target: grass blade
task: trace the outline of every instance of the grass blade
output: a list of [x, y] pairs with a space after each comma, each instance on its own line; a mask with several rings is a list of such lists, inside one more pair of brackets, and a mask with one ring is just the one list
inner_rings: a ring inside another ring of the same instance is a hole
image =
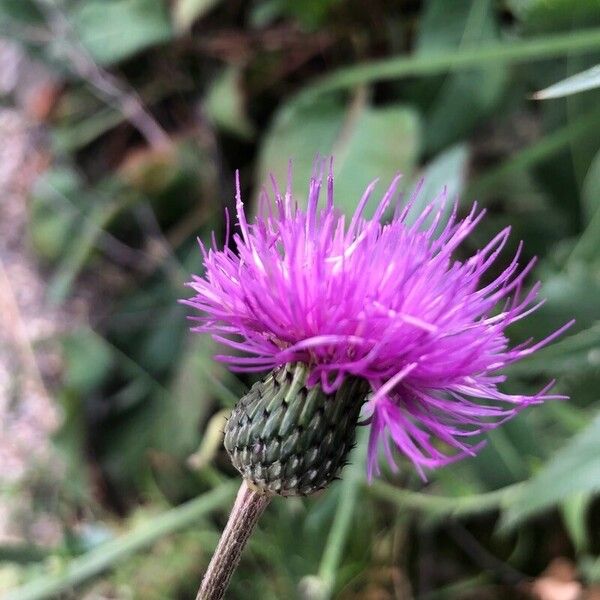
[[495, 490], [478, 494], [472, 494], [465, 496], [441, 496], [402, 489], [380, 480], [376, 480], [369, 486], [368, 491], [377, 498], [390, 502], [403, 509], [426, 513], [436, 517], [449, 516], [459, 516], [479, 514], [506, 506], [522, 487], [523, 483], [517, 483]]
[[161, 538], [190, 526], [203, 516], [226, 505], [233, 496], [238, 485], [238, 481], [231, 481], [187, 503], [172, 509], [153, 519], [147, 524], [102, 545], [71, 561], [62, 572], [56, 574], [42, 575], [5, 596], [3, 600], [49, 600], [91, 579], [117, 563], [146, 548]]
[[533, 99], [542, 100], [558, 98], [567, 96], [600, 87], [600, 65], [595, 65], [594, 67], [569, 77], [533, 94]]
[[345, 471], [341, 486], [337, 511], [328, 537], [319, 568], [319, 578], [323, 584], [324, 600], [331, 597], [335, 584], [336, 576], [344, 548], [351, 528], [358, 497], [364, 477], [364, 468], [368, 437], [368, 429], [359, 427], [357, 448], [353, 454], [351, 464]]
[[508, 41], [436, 54], [397, 57], [369, 62], [355, 66], [340, 69], [318, 82], [301, 93], [301, 98], [334, 90], [352, 88], [358, 85], [376, 81], [391, 80], [406, 76], [427, 75], [434, 75], [451, 70], [467, 69], [480, 66], [515, 63], [531, 61], [589, 52], [600, 48], [600, 29], [595, 28], [523, 41]]

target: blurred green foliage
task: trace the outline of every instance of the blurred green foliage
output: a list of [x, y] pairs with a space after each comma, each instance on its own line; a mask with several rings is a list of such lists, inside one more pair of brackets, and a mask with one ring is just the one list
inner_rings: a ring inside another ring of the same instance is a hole
[[[344, 480], [317, 498], [278, 500], [268, 510], [232, 584], [230, 598], [506, 598], [514, 586], [538, 575], [557, 555], [574, 560], [587, 585], [600, 578], [600, 425], [600, 118], [598, 89], [538, 103], [530, 99], [534, 92], [594, 66], [600, 57], [600, 3], [596, 0], [438, 0], [372, 3], [271, 0], [226, 3], [215, 0], [0, 0], [0, 33], [15, 40], [58, 77], [56, 101], [44, 124], [49, 133], [52, 163], [30, 192], [29, 243], [48, 273], [47, 302], [69, 307], [75, 297], [86, 302], [87, 322], [77, 319], [62, 340], [64, 371], [54, 390], [65, 420], [56, 442], [69, 469], [62, 496], [66, 544], [53, 550], [54, 557], [17, 568], [22, 587], [8, 594], [12, 600], [51, 598], [188, 598], [193, 594], [228, 509], [236, 477], [214, 436], [213, 417], [232, 405], [252, 381], [237, 378], [211, 358], [219, 350], [208, 337], [188, 334], [187, 310], [176, 302], [188, 294], [182, 284], [202, 267], [196, 239], [224, 238], [224, 209], [233, 205], [233, 171], [240, 169], [245, 198], [253, 202], [271, 173], [284, 178], [290, 156], [294, 161], [294, 192], [303, 199], [315, 155], [335, 155], [336, 195], [341, 209], [351, 214], [366, 184], [380, 176], [379, 191], [400, 170], [403, 192], [410, 193], [424, 176], [423, 201], [433, 198], [444, 184], [466, 212], [476, 199], [489, 213], [469, 243], [474, 249], [507, 224], [513, 225], [512, 248], [523, 238], [527, 257], [539, 255], [535, 276], [542, 280], [546, 306], [512, 330], [514, 341], [542, 337], [573, 317], [578, 322], [560, 341], [513, 368], [507, 389], [532, 390], [556, 376], [558, 391], [572, 398], [533, 408], [491, 435], [482, 454], [432, 474], [422, 483], [406, 463], [399, 476], [388, 473], [371, 488], [366, 485], [360, 446]], [[69, 524], [82, 515], [112, 537], [108, 544], [91, 542]], [[200, 464], [187, 459], [202, 446]]]

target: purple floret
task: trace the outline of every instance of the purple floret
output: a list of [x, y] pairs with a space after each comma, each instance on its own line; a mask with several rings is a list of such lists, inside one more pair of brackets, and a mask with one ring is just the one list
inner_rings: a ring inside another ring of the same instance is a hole
[[237, 371], [266, 371], [286, 363], [303, 362], [310, 366], [309, 385], [320, 384], [327, 393], [335, 391], [348, 376], [367, 379], [373, 392], [364, 406], [365, 421], [371, 425], [368, 462], [369, 477], [378, 472], [377, 449], [381, 442], [392, 469], [396, 469], [390, 441], [414, 463], [419, 473], [476, 452], [480, 444], [468, 444], [471, 437], [499, 425], [530, 404], [563, 397], [549, 394], [553, 381], [534, 395], [510, 395], [497, 389], [504, 380], [503, 369], [549, 343], [572, 324], [568, 323], [542, 340], [511, 347], [505, 331], [509, 325], [535, 311], [543, 302], [538, 299], [539, 283], [521, 294], [522, 283], [535, 264], [533, 260], [521, 269], [518, 261], [522, 249], [492, 282], [481, 283], [505, 245], [511, 228], [502, 229], [486, 246], [464, 261], [453, 259], [453, 254], [485, 215], [475, 204], [466, 218], [458, 219], [456, 202], [447, 218], [445, 190], [414, 219], [416, 194], [407, 204], [393, 206], [400, 177], [396, 176], [369, 220], [363, 216], [376, 182], [367, 187], [349, 224], [334, 204], [332, 169], [328, 174], [325, 207], [319, 203], [323, 177], [318, 173], [311, 177], [306, 210], [292, 199], [290, 177], [284, 194], [273, 179], [273, 204], [264, 190], [260, 199], [263, 215], [248, 223], [237, 178], [236, 206], [239, 232], [232, 235], [237, 250], [202, 247], [205, 274], [189, 283], [197, 295], [183, 302], [202, 312], [194, 331], [207, 333], [236, 352], [216, 357]]

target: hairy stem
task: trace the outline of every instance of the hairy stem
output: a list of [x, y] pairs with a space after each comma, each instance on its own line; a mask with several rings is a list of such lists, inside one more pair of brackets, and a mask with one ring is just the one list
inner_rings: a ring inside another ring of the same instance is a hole
[[225, 529], [205, 574], [195, 600], [221, 600], [224, 596], [231, 577], [238, 564], [243, 550], [259, 518], [270, 501], [271, 495], [255, 491], [244, 480], [240, 487], [236, 500]]

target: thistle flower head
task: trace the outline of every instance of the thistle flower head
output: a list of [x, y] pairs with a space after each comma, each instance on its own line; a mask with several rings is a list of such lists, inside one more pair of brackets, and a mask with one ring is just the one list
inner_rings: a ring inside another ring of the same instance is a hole
[[533, 395], [513, 395], [499, 390], [505, 367], [531, 354], [562, 333], [569, 323], [540, 341], [511, 346], [506, 334], [507, 327], [540, 307], [538, 283], [525, 293], [520, 290], [535, 261], [519, 265], [520, 245], [516, 256], [491, 280], [489, 274], [509, 236], [510, 228], [503, 229], [484, 247], [465, 260], [455, 258], [456, 251], [485, 215], [475, 204], [466, 218], [458, 218], [456, 204], [446, 208], [445, 191], [414, 218], [416, 195], [404, 205], [395, 202], [399, 176], [394, 179], [370, 218], [363, 216], [371, 198], [375, 182], [367, 188], [350, 220], [335, 209], [333, 176], [330, 168], [325, 182], [319, 167], [310, 181], [305, 209], [293, 199], [289, 175], [286, 191], [281, 191], [273, 179], [273, 202], [264, 190], [261, 196], [262, 215], [248, 222], [237, 181], [236, 207], [238, 231], [233, 234], [235, 249], [202, 246], [205, 272], [188, 283], [196, 295], [185, 302], [202, 313], [194, 330], [208, 333], [235, 352], [217, 357], [238, 371], [267, 371], [293, 362], [307, 365], [307, 387], [318, 385], [326, 395], [335, 393], [346, 381], [358, 378], [368, 382], [371, 391], [362, 412], [371, 428], [368, 463], [369, 476], [378, 472], [377, 449], [381, 443], [392, 468], [396, 469], [391, 442], [414, 463], [420, 473], [477, 451], [479, 445], [469, 444], [469, 439], [506, 421], [528, 405], [559, 397], [548, 394], [552, 382]]

